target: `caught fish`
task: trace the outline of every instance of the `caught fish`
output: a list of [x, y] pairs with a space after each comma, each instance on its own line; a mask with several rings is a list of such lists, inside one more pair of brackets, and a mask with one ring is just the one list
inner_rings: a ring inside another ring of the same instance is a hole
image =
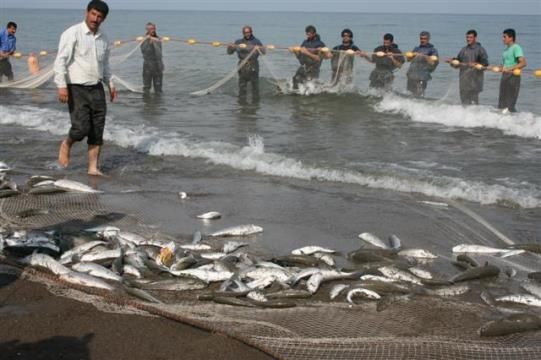
[[350, 287], [350, 285], [344, 284], [335, 284], [331, 289], [329, 294], [330, 300], [333, 300], [338, 296], [346, 289]]
[[307, 282], [307, 290], [312, 294], [316, 293], [324, 279], [324, 277], [322, 273], [321, 272], [317, 272], [310, 277]]
[[50, 181], [54, 182], [56, 179], [52, 177], [43, 175], [36, 175], [32, 176], [27, 180], [26, 185], [28, 187], [33, 187], [46, 181]]
[[201, 253], [200, 256], [205, 259], [214, 260], [218, 260], [226, 256], [228, 254], [221, 252], [211, 252], [209, 253]]
[[388, 261], [396, 258], [397, 254], [395, 250], [391, 249], [380, 249], [382, 248], [374, 249], [370, 249], [363, 248], [349, 252], [347, 256], [351, 261], [359, 263], [382, 262]]
[[132, 265], [128, 264], [124, 264], [123, 267], [123, 274], [126, 275], [130, 275], [135, 277], [139, 279], [140, 278], [142, 278], [142, 275], [139, 269]]
[[60, 253], [60, 249], [56, 242], [48, 237], [42, 234], [38, 233], [25, 233], [14, 234], [4, 240], [4, 247], [12, 251], [19, 252], [23, 252], [30, 253], [36, 250], [43, 250], [51, 252], [56, 254]]
[[306, 247], [299, 248], [292, 251], [291, 254], [296, 255], [312, 255], [316, 253], [324, 253], [331, 254], [337, 252], [334, 250], [318, 246], [304, 246]]
[[38, 187], [34, 187], [28, 190], [28, 194], [37, 195], [55, 194], [59, 193], [63, 193], [67, 191], [67, 190], [59, 188], [52, 186], [42, 186]]
[[95, 277], [103, 278], [103, 279], [115, 281], [119, 282], [123, 281], [121, 277], [110, 270], [100, 265], [95, 263], [85, 262], [80, 262], [72, 265], [72, 269], [82, 273], [86, 273]]
[[382, 297], [381, 296], [375, 292], [367, 289], [361, 288], [355, 288], [349, 291], [348, 292], [346, 298], [349, 304], [355, 304], [355, 300], [356, 298], [372, 300], [378, 300]]
[[501, 319], [490, 321], [483, 325], [478, 332], [481, 337], [503, 336], [521, 332], [541, 330], [541, 317], [531, 314], [522, 314], [513, 314]]
[[477, 279], [481, 279], [489, 277], [496, 277], [500, 274], [500, 269], [494, 265], [486, 264], [485, 266], [472, 268], [465, 270], [465, 271], [454, 276], [449, 279], [452, 283]]
[[445, 297], [462, 295], [470, 291], [470, 287], [466, 285], [450, 285], [452, 286], [443, 287], [438, 289], [430, 290], [429, 293], [433, 295]]
[[400, 250], [402, 246], [402, 243], [400, 239], [397, 235], [391, 234], [389, 237], [389, 242], [390, 248], [396, 250]]
[[114, 287], [102, 280], [94, 277], [90, 275], [73, 271], [68, 272], [70, 273], [61, 274], [60, 277], [61, 280], [74, 284], [81, 285], [87, 287], [101, 288], [106, 290], [113, 291]]
[[248, 245], [247, 243], [243, 243], [234, 241], [229, 241], [223, 245], [223, 252], [227, 254], [231, 253], [235, 251], [240, 248]]
[[184, 278], [180, 279], [175, 279], [161, 280], [149, 282], [141, 285], [144, 289], [152, 290], [169, 291], [187, 291], [205, 289], [208, 285], [205, 283], [196, 279]]
[[433, 277], [431, 273], [425, 270], [421, 269], [417, 267], [412, 267], [408, 269], [412, 274], [422, 279], [424, 279], [431, 280]]
[[80, 192], [85, 193], [102, 193], [102, 191], [96, 190], [82, 183], [76, 181], [65, 179], [61, 179], [54, 182], [54, 186], [63, 189], [70, 191]]
[[453, 253], [475, 253], [490, 254], [494, 254], [505, 253], [509, 251], [508, 249], [497, 248], [479, 245], [463, 244], [456, 246], [452, 248]]
[[514, 249], [519, 249], [524, 250], [535, 253], [540, 254], [541, 254], [541, 244], [537, 243], [530, 243], [526, 244], [516, 244], [509, 246], [509, 248]]
[[102, 241], [92, 241], [80, 245], [69, 250], [63, 253], [60, 258], [60, 262], [63, 264], [67, 264], [72, 262], [73, 255], [74, 256], [80, 256], [85, 253], [89, 251], [95, 247], [99, 245], [103, 245], [107, 244], [106, 242]]
[[248, 225], [242, 225], [226, 228], [222, 230], [212, 233], [208, 236], [214, 237], [237, 236], [246, 236], [255, 234], [263, 232], [263, 228], [256, 225], [250, 224]]
[[541, 307], [541, 299], [533, 295], [509, 295], [496, 298], [495, 300], [499, 302], [507, 302], [511, 303], [522, 304], [532, 306]]
[[163, 302], [150, 294], [144, 290], [133, 287], [127, 286], [124, 285], [123, 288], [126, 292], [127, 293], [133, 296], [148, 302], [162, 304]]
[[197, 269], [189, 269], [178, 271], [170, 271], [170, 273], [176, 276], [191, 277], [199, 279], [207, 283], [214, 282], [219, 282], [224, 281], [230, 278], [234, 274], [231, 272], [223, 272], [225, 271], [220, 272], [211, 270], [207, 270], [199, 268]]
[[268, 300], [266, 296], [260, 291], [256, 290], [253, 290], [246, 295], [247, 298], [257, 302], [267, 302]]
[[319, 259], [329, 266], [331, 267], [335, 267], [336, 265], [336, 263], [334, 259], [331, 254], [325, 253], [315, 253], [311, 256], [313, 256], [318, 259]]
[[359, 238], [367, 242], [376, 247], [384, 249], [388, 249], [388, 246], [378, 237], [377, 236], [367, 232], [358, 235]]
[[418, 285], [422, 285], [421, 281], [415, 276], [411, 274], [392, 266], [384, 266], [386, 267], [381, 267], [377, 269], [385, 276], [391, 279], [408, 282]]
[[121, 250], [122, 249], [118, 248], [117, 249], [101, 251], [97, 252], [91, 252], [83, 254], [80, 258], [81, 263], [82, 262], [96, 262], [113, 260], [121, 256], [122, 256]]
[[529, 293], [541, 299], [541, 285], [532, 281], [529, 281], [522, 284], [521, 285], [522, 288]]
[[216, 211], [213, 211], [209, 212], [198, 215], [197, 216], [198, 219], [209, 220], [220, 219], [222, 215], [218, 212]]
[[0, 173], [3, 173], [8, 172], [12, 170], [13, 169], [4, 162], [0, 161]]
[[461, 254], [456, 257], [457, 262], [458, 261], [463, 262], [467, 264], [472, 267], [477, 267], [480, 265], [474, 259], [469, 256], [465, 254]]
[[196, 244], [189, 244], [179, 245], [180, 248], [185, 250], [198, 251], [205, 251], [213, 249], [208, 245], [206, 244], [198, 243]]
[[406, 249], [398, 252], [399, 256], [415, 258], [422, 259], [434, 259], [438, 257], [429, 251], [422, 249]]
[[45, 268], [49, 270], [56, 275], [60, 275], [69, 273], [72, 271], [60, 263], [50, 256], [45, 254], [35, 253], [30, 255], [29, 255], [21, 260], [22, 263], [27, 264], [32, 266], [36, 266]]

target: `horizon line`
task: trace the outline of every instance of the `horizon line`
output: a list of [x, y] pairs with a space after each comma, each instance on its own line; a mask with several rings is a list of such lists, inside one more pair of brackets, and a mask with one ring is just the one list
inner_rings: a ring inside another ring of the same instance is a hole
[[[200, 9], [185, 9], [173, 8], [151, 9], [131, 9], [123, 7], [119, 7], [115, 10], [136, 11], [153, 11], [157, 12], [178, 11], [219, 12], [231, 12], [254, 13], [262, 12], [269, 13], [285, 13], [289, 12], [300, 13], [298, 12], [307, 13], [325, 13], [348, 14], [354, 13], [355, 14], [413, 14], [436, 15], [450, 15], [473, 16], [479, 15], [492, 16], [538, 16], [537, 14], [525, 13], [510, 13], [506, 12], [498, 13], [469, 13], [467, 14], [455, 12], [451, 12], [447, 13], [443, 12], [427, 12], [419, 11], [390, 13], [388, 12], [370, 11], [366, 12], [358, 11], [336, 11], [332, 10], [324, 11], [287, 10], [222, 10]], [[48, 8], [22, 7], [13, 7], [8, 5], [0, 9], [23, 10], [56, 10], [67, 11], [80, 10], [84, 11], [86, 9], [77, 7], [69, 8], [62, 8], [52, 7]]]

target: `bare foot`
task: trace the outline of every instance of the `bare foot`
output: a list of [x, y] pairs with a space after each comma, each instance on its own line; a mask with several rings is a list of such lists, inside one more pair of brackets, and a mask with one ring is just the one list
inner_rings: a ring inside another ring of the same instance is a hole
[[70, 157], [70, 147], [67, 141], [68, 140], [63, 140], [60, 146], [59, 153], [58, 161], [60, 165], [64, 168], [65, 168], [69, 165]]
[[88, 170], [87, 174], [91, 176], [97, 176], [107, 178], [109, 178], [109, 176], [103, 173], [99, 170], [95, 169], [97, 170]]

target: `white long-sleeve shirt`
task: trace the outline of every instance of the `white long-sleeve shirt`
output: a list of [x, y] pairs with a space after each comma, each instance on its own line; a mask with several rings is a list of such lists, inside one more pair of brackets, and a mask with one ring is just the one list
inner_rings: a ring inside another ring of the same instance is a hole
[[68, 84], [91, 85], [95, 85], [102, 81], [108, 85], [110, 84], [111, 74], [109, 63], [110, 46], [106, 35], [99, 31], [95, 34], [91, 32], [84, 21], [67, 29], [61, 36], [57, 56], [54, 65], [54, 71], [55, 75], [54, 80], [58, 88], [65, 88]]

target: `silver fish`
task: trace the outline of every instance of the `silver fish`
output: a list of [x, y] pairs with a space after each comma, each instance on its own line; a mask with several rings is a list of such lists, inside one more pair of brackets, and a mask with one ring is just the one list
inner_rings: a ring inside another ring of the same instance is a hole
[[541, 285], [532, 281], [529, 281], [522, 284], [521, 283], [521, 287], [529, 293], [541, 299]]
[[490, 321], [483, 325], [479, 330], [479, 335], [483, 337], [500, 336], [508, 335], [520, 332], [541, 330], [541, 317], [531, 314], [526, 314], [522, 313], [520, 314], [513, 314], [501, 319]]
[[81, 262], [95, 262], [112, 260], [122, 256], [121, 250], [122, 249], [118, 248], [116, 249], [97, 252], [90, 252], [82, 255], [80, 259]]
[[460, 245], [454, 246], [452, 250], [454, 254], [455, 253], [475, 253], [492, 254], [496, 254], [509, 252], [509, 249], [506, 249], [490, 247], [481, 245], [462, 244]]
[[70, 191], [80, 192], [87, 193], [102, 193], [102, 191], [96, 190], [82, 183], [76, 181], [65, 179], [61, 179], [54, 182], [54, 186], [63, 189]]
[[331, 254], [325, 253], [315, 253], [311, 255], [318, 259], [319, 259], [331, 267], [335, 267], [336, 265], [336, 263], [334, 259]]
[[123, 274], [130, 275], [131, 275], [137, 278], [142, 278], [142, 274], [141, 273], [135, 266], [128, 264], [124, 264], [123, 269]]
[[291, 250], [291, 254], [296, 255], [312, 255], [316, 253], [326, 253], [331, 254], [336, 252], [337, 251], [331, 249], [318, 246], [304, 246], [306, 247], [299, 248], [292, 251]]
[[61, 255], [60, 262], [63, 264], [67, 264], [72, 262], [72, 258], [75, 254], [79, 256], [88, 251], [99, 245], [103, 245], [107, 244], [106, 242], [102, 241], [92, 241], [80, 245], [69, 250], [65, 252]]
[[227, 255], [226, 253], [218, 252], [212, 252], [208, 253], [201, 253], [200, 256], [205, 259], [214, 260], [218, 260], [226, 256]]
[[412, 267], [408, 269], [412, 274], [422, 279], [427, 279], [429, 280], [433, 278], [432, 274], [429, 272], [420, 268], [416, 267]]
[[335, 284], [331, 289], [329, 294], [330, 300], [333, 300], [343, 292], [343, 290], [344, 290], [350, 287], [350, 285], [344, 284]]
[[45, 268], [49, 270], [56, 275], [60, 275], [70, 273], [71, 271], [70, 269], [61, 264], [50, 256], [45, 254], [35, 253], [28, 256], [21, 260], [23, 263], [28, 264], [32, 266], [36, 266]]
[[384, 266], [386, 267], [381, 267], [377, 269], [385, 276], [391, 279], [399, 280], [400, 281], [404, 281], [419, 285], [422, 285], [421, 281], [415, 276], [411, 274], [392, 266]]
[[258, 302], [267, 302], [268, 300], [267, 298], [262, 292], [257, 290], [253, 290], [246, 295], [247, 298]]
[[263, 228], [256, 225], [250, 224], [248, 225], [242, 225], [231, 227], [226, 228], [222, 230], [212, 233], [208, 236], [214, 237], [235, 236], [246, 236], [263, 232]]
[[123, 286], [124, 290], [129, 294], [133, 296], [137, 297], [148, 302], [162, 304], [163, 302], [150, 294], [144, 290], [127, 286]]
[[102, 280], [94, 277], [90, 275], [73, 271], [69, 271], [71, 272], [60, 275], [60, 279], [67, 282], [88, 287], [92, 287], [99, 288], [111, 291], [113, 291], [114, 287]]
[[212, 212], [208, 212], [198, 215], [197, 216], [198, 219], [209, 220], [220, 219], [222, 215], [219, 212], [215, 211], [210, 211]]
[[430, 252], [426, 250], [422, 249], [405, 249], [407, 250], [402, 250], [398, 252], [399, 256], [415, 258], [426, 259], [433, 259], [437, 258], [437, 256]]
[[376, 300], [382, 299], [381, 298], [381, 296], [375, 292], [367, 289], [361, 288], [355, 288], [347, 292], [346, 300], [351, 304], [355, 304], [354, 299], [354, 298], [359, 297], [363, 299]]
[[496, 298], [495, 300], [499, 302], [508, 302], [527, 305], [532, 306], [541, 307], [541, 299], [540, 299], [533, 295], [526, 294], [524, 295], [509, 295]]
[[109, 280], [120, 282], [123, 281], [121, 277], [110, 270], [100, 265], [95, 263], [85, 262], [81, 262], [73, 265], [72, 268], [74, 270], [82, 273], [86, 273], [93, 276]]
[[233, 241], [229, 241], [223, 245], [223, 252], [227, 254], [231, 253], [235, 251], [240, 248], [249, 245], [246, 243], [239, 242]]
[[390, 248], [378, 237], [377, 236], [367, 232], [358, 235], [359, 238], [369, 243], [374, 246], [385, 249], [386, 249]]
[[198, 268], [199, 269], [189, 269], [178, 271], [170, 271], [170, 273], [176, 276], [191, 277], [199, 279], [207, 283], [212, 282], [219, 282], [224, 281], [230, 278], [234, 274], [230, 272], [220, 272], [211, 270], [207, 270]]
[[452, 296], [457, 296], [462, 295], [470, 291], [470, 287], [466, 285], [453, 285], [441, 288], [432, 290], [429, 293], [433, 295], [445, 297]]
[[198, 251], [205, 251], [213, 249], [208, 245], [206, 244], [198, 243], [196, 244], [189, 244], [179, 245], [180, 248], [185, 250]]

